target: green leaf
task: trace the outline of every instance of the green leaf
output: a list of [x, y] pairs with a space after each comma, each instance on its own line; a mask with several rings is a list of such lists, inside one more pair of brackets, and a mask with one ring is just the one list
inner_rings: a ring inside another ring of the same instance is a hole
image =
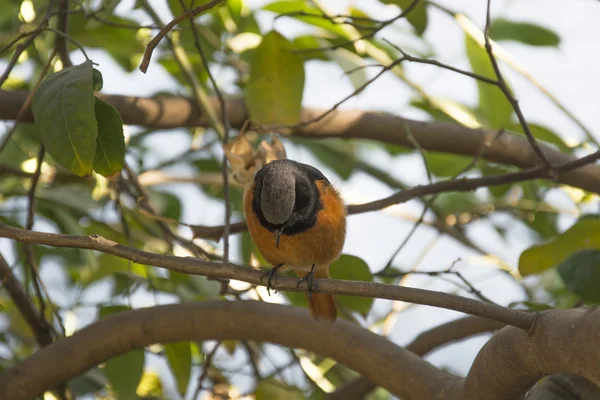
[[98, 256], [98, 261], [96, 265], [86, 265], [80, 269], [79, 276], [80, 283], [85, 286], [107, 277], [111, 277], [115, 274], [120, 273], [128, 273], [130, 272], [141, 277], [146, 277], [146, 270], [144, 266], [119, 257], [103, 253]]
[[[293, 42], [296, 47], [301, 50], [307, 50], [318, 49], [330, 45], [330, 42], [324, 39], [314, 35], [302, 35], [294, 38]], [[317, 60], [326, 61], [330, 60], [329, 56], [324, 51], [318, 50], [313, 51], [297, 53], [301, 58], [305, 61], [316, 59]]]
[[[330, 265], [330, 278], [337, 279], [373, 282], [373, 278], [372, 274], [366, 262], [360, 258], [352, 255], [342, 254], [340, 258]], [[346, 307], [351, 310], [359, 313], [363, 316], [366, 316], [370, 310], [374, 300], [368, 297], [350, 296], [336, 296], [337, 303]]]
[[112, 106], [95, 97], [95, 112], [97, 123], [97, 137], [96, 152], [94, 160], [94, 170], [101, 175], [108, 177], [120, 173], [124, 165], [125, 153], [125, 144], [123, 132], [123, 122], [118, 112]]
[[[108, 360], [105, 364], [103, 371], [111, 386], [118, 396], [118, 400], [137, 400], [136, 390], [143, 373], [145, 355], [143, 350], [135, 350]], [[113, 314], [131, 310], [128, 306], [116, 305], [114, 306], [102, 306], [99, 310], [99, 318], [101, 319]]]
[[[505, 166], [501, 165], [493, 165], [482, 160], [479, 164], [482, 175], [486, 177], [505, 174], [507, 173], [514, 172], [514, 170]], [[490, 186], [488, 189], [493, 196], [497, 198], [503, 197], [511, 188], [514, 185], [510, 184], [503, 184], [505, 185]]]
[[[409, 23], [413, 26], [416, 32], [419, 36], [423, 34], [427, 28], [428, 22], [428, 17], [425, 0], [419, 0], [419, 3], [413, 7], [405, 17]], [[410, 6], [411, 6], [414, 0], [383, 0], [382, 2], [385, 4], [394, 4], [401, 8], [400, 9], [404, 11]]]
[[[481, 81], [477, 81], [479, 97], [479, 110], [486, 119], [489, 127], [498, 129], [505, 128], [512, 114], [513, 110], [512, 106], [505, 96], [501, 89], [494, 85]], [[496, 75], [489, 57], [485, 49], [478, 44], [474, 39], [467, 35], [465, 37], [467, 55], [473, 72], [479, 75], [496, 80]]]
[[298, 400], [303, 400], [305, 397], [302, 391], [296, 387], [288, 385], [273, 378], [271, 378], [260, 381], [256, 387], [255, 394], [255, 400], [270, 400], [275, 399]]
[[107, 361], [103, 370], [113, 390], [118, 396], [118, 400], [138, 400], [136, 392], [137, 387], [141, 379], [143, 372], [145, 360], [145, 354], [143, 350], [134, 350], [125, 354], [118, 356]]
[[260, 45], [252, 51], [249, 80], [244, 91], [245, 98], [252, 120], [264, 125], [292, 125], [297, 123], [300, 119], [305, 76], [303, 63], [301, 58], [292, 52], [294, 46], [276, 31], [271, 31], [263, 39]]
[[560, 37], [553, 31], [545, 27], [532, 23], [511, 21], [503, 18], [499, 18], [492, 21], [490, 28], [490, 36], [493, 40], [498, 41], [506, 40], [509, 41], [515, 41], [534, 46], [550, 46], [555, 47], [559, 45], [560, 41]]
[[122, 305], [112, 305], [108, 306], [101, 306], [99, 309], [99, 319], [101, 319], [105, 318], [110, 315], [126, 311], [130, 311], [131, 309], [130, 307]]
[[[317, 8], [309, 4], [309, 2], [301, 0], [281, 0], [270, 3], [262, 7], [263, 10], [274, 12], [280, 14], [286, 14], [291, 13], [293, 14], [289, 16], [306, 23], [326, 30], [340, 37], [350, 39], [348, 33], [338, 24], [336, 24], [327, 19], [322, 17], [322, 12]], [[302, 12], [310, 16], [299, 16], [292, 13]]]
[[519, 270], [522, 276], [537, 274], [557, 266], [578, 251], [589, 249], [600, 249], [600, 219], [593, 217], [581, 218], [577, 223], [553, 240], [543, 244], [533, 246], [522, 253], [519, 259]]
[[452, 177], [465, 170], [465, 168], [471, 164], [473, 160], [473, 157], [469, 157], [439, 152], [425, 151], [425, 159], [430, 172], [432, 174], [439, 177]]
[[157, 209], [158, 214], [166, 218], [172, 219], [177, 221], [181, 218], [182, 208], [181, 202], [179, 198], [175, 195], [171, 193], [164, 191], [160, 191], [152, 190], [150, 193], [150, 199], [152, 203]]
[[322, 141], [317, 142], [306, 140], [297, 140], [296, 142], [310, 150], [313, 155], [319, 159], [322, 163], [335, 171], [342, 179], [347, 180], [354, 171], [354, 163], [347, 160], [354, 158], [354, 148], [353, 144], [347, 141], [334, 139], [325, 139]]
[[49, 154], [65, 169], [79, 176], [86, 176], [92, 173], [96, 147], [97, 133], [98, 129], [94, 111], [93, 77], [92, 62], [88, 60], [79, 65], [68, 67], [46, 78], [41, 84], [33, 99], [32, 108], [35, 123], [41, 135], [41, 139]]
[[92, 78], [93, 84], [93, 90], [94, 92], [98, 92], [102, 90], [103, 84], [103, 77], [100, 71], [95, 68], [93, 68]]
[[[134, 70], [138, 67], [140, 58], [145, 49], [144, 41], [148, 39], [146, 35], [141, 33], [135, 34], [131, 29], [118, 27], [99, 22], [85, 16], [84, 13], [75, 13], [69, 15], [69, 35], [87, 48], [95, 48], [100, 49], [108, 53], [121, 67], [130, 72]], [[112, 24], [121, 25], [140, 25], [136, 20], [109, 14], [103, 17]], [[69, 49], [75, 49], [76, 48], [72, 43], [68, 42]]]
[[175, 378], [180, 395], [184, 396], [187, 389], [191, 372], [192, 362], [191, 346], [189, 342], [180, 342], [176, 343], [171, 343], [163, 345], [169, 367]]
[[572, 255], [558, 266], [558, 271], [567, 289], [580, 297], [585, 301], [600, 304], [600, 290], [597, 289], [600, 287], [600, 250], [583, 250]]
[[470, 192], [444, 192], [439, 194], [435, 202], [435, 206], [445, 215], [454, 214], [464, 212], [469, 212], [475, 209], [478, 204], [478, 200], [474, 193]]
[[[533, 123], [528, 123], [529, 130], [536, 139], [541, 140], [554, 145], [563, 152], [570, 153], [572, 152], [571, 148], [566, 144], [560, 136], [548, 128], [539, 124]], [[507, 125], [507, 129], [524, 135], [524, 131], [522, 125], [518, 123], [511, 123]]]

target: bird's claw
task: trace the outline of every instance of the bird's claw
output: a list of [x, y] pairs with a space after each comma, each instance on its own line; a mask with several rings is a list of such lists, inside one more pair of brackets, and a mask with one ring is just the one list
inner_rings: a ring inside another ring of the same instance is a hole
[[[279, 264], [274, 267], [266, 271], [261, 277], [260, 281], [262, 284], [263, 278], [267, 277], [267, 290], [269, 297], [270, 295], [270, 289], [273, 289], [272, 282], [275, 277], [276, 277], [277, 273], [277, 272], [283, 265], [284, 264]], [[276, 294], [277, 293], [277, 289], [274, 289]]]
[[315, 286], [314, 279], [315, 281], [314, 273], [315, 265], [313, 264], [310, 272], [303, 277], [299, 279], [298, 283], [297, 284], [297, 288], [302, 282], [306, 281], [308, 297], [310, 298], [312, 294], [312, 292]]

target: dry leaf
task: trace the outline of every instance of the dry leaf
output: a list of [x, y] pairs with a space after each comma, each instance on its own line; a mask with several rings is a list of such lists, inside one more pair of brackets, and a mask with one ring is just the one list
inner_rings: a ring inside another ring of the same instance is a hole
[[251, 182], [256, 172], [266, 164], [274, 160], [287, 158], [283, 144], [275, 134], [271, 134], [271, 144], [264, 139], [255, 151], [252, 146], [245, 133], [242, 133], [234, 139], [227, 143], [224, 147], [225, 154], [230, 164], [231, 172], [233, 180], [240, 184], [245, 185]]

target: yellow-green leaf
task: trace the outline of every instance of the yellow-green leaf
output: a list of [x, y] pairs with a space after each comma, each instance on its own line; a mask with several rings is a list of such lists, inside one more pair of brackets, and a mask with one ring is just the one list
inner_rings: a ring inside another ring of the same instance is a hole
[[522, 276], [537, 274], [557, 266], [576, 252], [587, 249], [600, 249], [600, 219], [590, 217], [579, 220], [576, 224], [554, 239], [544, 244], [534, 246], [524, 251], [521, 255], [519, 261], [519, 270]]
[[[372, 282], [373, 278], [371, 271], [365, 261], [358, 257], [352, 255], [344, 254], [330, 266], [330, 278], [337, 279]], [[366, 316], [370, 310], [373, 303], [373, 298], [354, 296], [343, 296], [335, 295], [336, 302], [352, 311], [357, 312], [364, 316]]]
[[119, 173], [123, 169], [125, 154], [125, 145], [123, 131], [123, 122], [118, 112], [112, 106], [95, 97], [95, 112], [97, 123], [97, 137], [96, 152], [94, 162], [94, 171], [106, 177]]
[[270, 400], [275, 399], [298, 400], [306, 399], [303, 393], [299, 388], [287, 385], [284, 383], [271, 378], [258, 382], [255, 393], [255, 400]]
[[[490, 83], [477, 81], [479, 100], [479, 110], [486, 119], [489, 127], [498, 129], [505, 128], [512, 114], [513, 110], [512, 106], [505, 96], [501, 89]], [[471, 67], [472, 71], [477, 74], [495, 80], [496, 76], [492, 63], [484, 47], [480, 46], [474, 39], [467, 35], [465, 37], [466, 51]]]
[[46, 78], [41, 84], [33, 98], [32, 108], [35, 124], [41, 135], [41, 139], [49, 154], [65, 169], [79, 176], [86, 176], [92, 173], [96, 148], [97, 126], [94, 110], [93, 77], [92, 62], [88, 60], [81, 64], [66, 68]]
[[301, 109], [305, 75], [303, 62], [301, 58], [292, 52], [294, 48], [293, 44], [276, 31], [272, 31], [263, 38], [261, 43], [252, 53], [250, 64], [250, 76], [245, 91], [245, 99], [252, 120], [264, 125], [293, 125], [299, 122]]
[[191, 346], [189, 342], [179, 342], [175, 343], [171, 343], [163, 345], [169, 367], [175, 379], [180, 395], [184, 396], [187, 389], [191, 372], [192, 360]]

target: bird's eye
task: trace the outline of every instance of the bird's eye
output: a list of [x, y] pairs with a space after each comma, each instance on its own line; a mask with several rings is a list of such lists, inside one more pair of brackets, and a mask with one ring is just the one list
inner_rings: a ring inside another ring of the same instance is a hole
[[310, 202], [310, 188], [303, 182], [297, 182], [295, 188], [295, 200], [294, 211], [299, 211], [306, 208]]

